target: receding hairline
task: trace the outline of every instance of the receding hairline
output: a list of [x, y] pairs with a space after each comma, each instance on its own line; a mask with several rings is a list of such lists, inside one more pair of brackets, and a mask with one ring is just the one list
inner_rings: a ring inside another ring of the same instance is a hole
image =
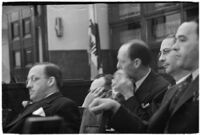
[[36, 63], [32, 66], [30, 70], [33, 68], [37, 67], [41, 67], [43, 70], [44, 75], [47, 76], [48, 76], [47, 73], [47, 67], [50, 66], [57, 68], [58, 68], [59, 71], [60, 69], [56, 64], [47, 62], [42, 62], [44, 63]]
[[132, 40], [131, 40], [125, 43], [126, 44], [123, 44], [128, 46], [128, 49], [131, 45], [138, 44], [142, 45], [148, 48], [150, 47], [143, 41], [138, 39], [134, 39]]
[[138, 44], [147, 48], [148, 50], [149, 48], [149, 46], [143, 41], [139, 39], [134, 39], [130, 40], [127, 42], [123, 44], [122, 45], [119, 50], [119, 51], [124, 50], [128, 53], [127, 54], [129, 53], [129, 48], [133, 45], [134, 47], [134, 44]]
[[[199, 32], [198, 32], [199, 30], [198, 30], [198, 25], [197, 22], [194, 21], [187, 21], [187, 22], [184, 22], [180, 25], [177, 31], [181, 28], [183, 27], [186, 27], [186, 26], [190, 28], [187, 28], [188, 29], [188, 32], [193, 32], [197, 34], [197, 37], [199, 35]], [[196, 24], [194, 25], [194, 24]], [[186, 28], [185, 28], [186, 29]]]

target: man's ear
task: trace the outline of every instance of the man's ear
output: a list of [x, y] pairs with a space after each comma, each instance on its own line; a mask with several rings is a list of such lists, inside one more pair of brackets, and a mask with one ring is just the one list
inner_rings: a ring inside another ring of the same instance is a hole
[[53, 86], [55, 83], [55, 77], [49, 77], [48, 84], [49, 86]]
[[137, 58], [136, 57], [134, 61], [135, 63], [135, 67], [138, 68], [139, 68], [142, 62], [141, 59]]

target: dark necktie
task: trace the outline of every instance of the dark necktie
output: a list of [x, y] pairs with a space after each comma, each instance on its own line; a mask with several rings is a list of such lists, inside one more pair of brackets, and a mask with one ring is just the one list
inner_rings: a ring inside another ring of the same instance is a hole
[[189, 75], [182, 83], [178, 84], [177, 89], [174, 95], [171, 100], [171, 102], [169, 108], [170, 112], [172, 112], [176, 105], [178, 101], [183, 94], [187, 88], [188, 84], [191, 83], [192, 79], [192, 75]]
[[135, 95], [136, 91], [136, 85], [137, 84], [133, 83], [133, 95]]

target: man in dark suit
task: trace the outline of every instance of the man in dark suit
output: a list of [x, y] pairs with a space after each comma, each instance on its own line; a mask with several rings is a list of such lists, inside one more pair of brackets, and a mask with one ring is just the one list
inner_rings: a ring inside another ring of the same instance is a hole
[[169, 35], [168, 37], [163, 40], [161, 44], [160, 51], [159, 61], [161, 62], [162, 66], [165, 70], [166, 73], [172, 76], [175, 80], [176, 84], [180, 82], [183, 77], [190, 73], [188, 70], [185, 70], [180, 67], [179, 66], [177, 62], [178, 62], [176, 56], [176, 52], [177, 51], [173, 50], [173, 46], [175, 43], [175, 35]]
[[199, 59], [199, 32], [198, 21], [190, 21], [182, 24], [178, 29], [176, 36], [176, 42], [173, 48], [176, 51], [177, 63], [182, 69], [190, 71], [190, 74], [186, 76], [182, 82], [168, 90], [164, 97], [160, 107], [150, 119], [149, 121], [144, 121], [139, 118], [136, 114], [131, 112], [122, 106], [118, 103], [112, 100], [108, 99], [95, 99], [89, 106], [90, 111], [97, 113], [103, 110], [107, 110], [111, 111], [113, 115], [111, 121], [112, 127], [122, 133], [175, 133], [198, 133], [199, 131], [199, 79], [198, 75], [199, 73], [198, 69]]
[[30, 102], [19, 115], [15, 120], [10, 123], [4, 128], [4, 132], [9, 133], [23, 133], [23, 126], [26, 119], [27, 118], [31, 116], [37, 116], [41, 117], [58, 115], [59, 116], [64, 119], [64, 127], [62, 131], [60, 132], [69, 133], [78, 133], [80, 124], [80, 116], [78, 108], [75, 103], [71, 100], [63, 96], [59, 91], [62, 85], [62, 74], [60, 69], [57, 65], [50, 63], [41, 63], [33, 66], [30, 70], [28, 74], [27, 81], [27, 85], [26, 85], [29, 91], [30, 101]]
[[[161, 102], [164, 94], [163, 90], [164, 91], [166, 91], [169, 84], [165, 79], [156, 73], [150, 68], [151, 56], [150, 50], [148, 46], [146, 43], [140, 40], [135, 40], [135, 39], [126, 43], [119, 49], [118, 56], [118, 62], [117, 67], [118, 69], [122, 69], [128, 76], [128, 77], [132, 79], [135, 86], [134, 91], [130, 95], [129, 93], [129, 98], [123, 103], [122, 104], [130, 110], [135, 113], [141, 118], [145, 120], [148, 120], [157, 109]], [[159, 95], [161, 96], [154, 97], [159, 94], [157, 93], [163, 93]]]

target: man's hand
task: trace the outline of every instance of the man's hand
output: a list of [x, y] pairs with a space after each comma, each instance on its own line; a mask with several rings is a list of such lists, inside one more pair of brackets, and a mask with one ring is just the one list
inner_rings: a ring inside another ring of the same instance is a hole
[[133, 93], [133, 88], [134, 90], [133, 85], [130, 79], [126, 78], [121, 78], [117, 84], [113, 87], [115, 91], [120, 93], [125, 97], [125, 101], [126, 100], [131, 97], [134, 96]]
[[104, 88], [97, 88], [93, 90], [90, 90], [90, 91], [86, 97], [83, 104], [82, 103], [82, 107], [88, 107], [88, 106], [94, 99], [98, 97], [102, 97], [102, 98], [107, 95], [106, 94], [104, 91]]
[[121, 105], [116, 101], [108, 98], [97, 98], [93, 100], [93, 101], [89, 106], [89, 110], [96, 114], [100, 113], [104, 111], [112, 111], [113, 115], [114, 114], [117, 112]]

